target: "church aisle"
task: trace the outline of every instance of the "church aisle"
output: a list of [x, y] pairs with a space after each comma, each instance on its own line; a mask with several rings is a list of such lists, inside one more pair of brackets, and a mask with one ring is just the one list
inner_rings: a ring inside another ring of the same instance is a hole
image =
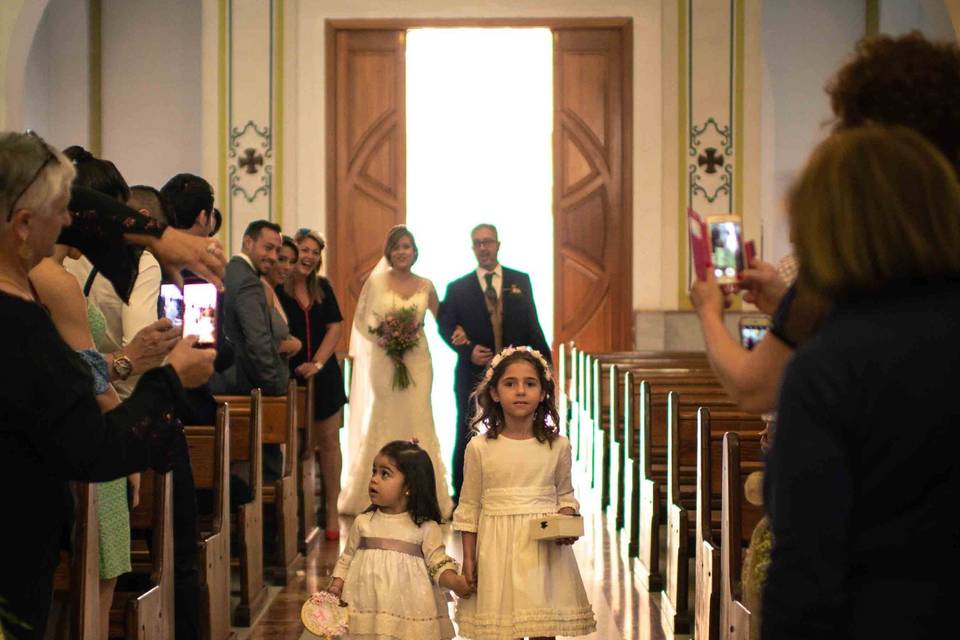
[[[659, 612], [655, 596], [638, 592], [632, 586], [628, 568], [617, 552], [619, 543], [608, 527], [604, 515], [588, 512], [584, 514], [586, 519], [585, 536], [574, 547], [586, 589], [589, 595], [597, 617], [597, 632], [586, 637], [590, 640], [660, 640], [664, 638], [658, 624]], [[331, 571], [337, 560], [342, 543], [321, 540], [307, 557], [294, 580], [275, 597], [267, 610], [251, 629], [235, 628], [238, 640], [313, 640], [314, 636], [304, 630], [299, 619], [300, 607], [310, 594], [326, 585]], [[459, 538], [451, 529], [447, 531], [447, 549], [455, 557], [461, 557]], [[342, 529], [344, 535], [349, 528], [349, 519], [343, 518]], [[584, 508], [596, 502], [592, 499], [583, 497]]]

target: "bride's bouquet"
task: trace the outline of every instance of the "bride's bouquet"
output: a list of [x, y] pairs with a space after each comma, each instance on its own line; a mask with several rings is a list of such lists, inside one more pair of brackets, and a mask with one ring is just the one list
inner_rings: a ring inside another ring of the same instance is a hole
[[392, 384], [392, 388], [403, 390], [414, 384], [407, 367], [403, 360], [405, 353], [419, 345], [422, 323], [417, 320], [417, 312], [415, 307], [402, 307], [384, 316], [377, 326], [369, 327], [370, 333], [376, 336], [376, 342], [394, 362], [395, 370]]

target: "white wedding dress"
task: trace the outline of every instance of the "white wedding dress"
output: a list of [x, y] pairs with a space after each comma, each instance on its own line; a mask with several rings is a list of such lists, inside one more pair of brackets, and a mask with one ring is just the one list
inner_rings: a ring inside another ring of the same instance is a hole
[[391, 441], [416, 439], [432, 460], [436, 478], [437, 494], [441, 514], [445, 520], [449, 519], [453, 508], [446, 481], [446, 473], [435, 428], [431, 400], [433, 376], [432, 361], [424, 331], [421, 327], [419, 344], [405, 354], [404, 361], [409, 371], [412, 384], [403, 390], [393, 388], [394, 363], [378, 345], [369, 328], [377, 325], [384, 316], [403, 307], [413, 307], [422, 326], [433, 285], [427, 280], [411, 297], [405, 298], [387, 286], [389, 274], [378, 269], [366, 281], [358, 303], [351, 339], [350, 354], [355, 359], [350, 398], [347, 453], [350, 472], [339, 498], [338, 507], [341, 514], [356, 515], [369, 507], [368, 485], [371, 477], [373, 460], [382, 446]]

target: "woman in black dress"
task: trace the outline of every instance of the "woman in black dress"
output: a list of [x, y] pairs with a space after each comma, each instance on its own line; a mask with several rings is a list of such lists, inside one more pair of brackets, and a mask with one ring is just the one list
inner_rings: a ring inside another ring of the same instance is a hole
[[290, 360], [291, 371], [301, 383], [314, 376], [315, 412], [313, 417], [314, 441], [320, 453], [320, 473], [324, 488], [325, 506], [325, 535], [328, 540], [337, 540], [339, 536], [337, 501], [339, 496], [342, 459], [339, 441], [339, 429], [342, 423], [341, 410], [346, 401], [343, 377], [336, 358], [335, 349], [342, 332], [342, 316], [334, 293], [327, 279], [319, 275], [325, 241], [321, 235], [308, 229], [300, 229], [294, 239], [299, 248], [299, 260], [288, 281], [278, 293], [288, 319], [290, 332], [303, 343], [304, 348]]

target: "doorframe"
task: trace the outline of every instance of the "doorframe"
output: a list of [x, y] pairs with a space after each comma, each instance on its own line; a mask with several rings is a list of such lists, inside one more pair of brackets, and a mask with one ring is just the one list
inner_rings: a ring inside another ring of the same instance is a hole
[[[615, 348], [628, 349], [633, 347], [633, 148], [633, 17], [571, 17], [567, 18], [503, 17], [481, 18], [383, 18], [325, 19], [325, 78], [326, 230], [327, 237], [336, 238], [338, 222], [336, 176], [336, 47], [337, 33], [342, 31], [365, 30], [404, 30], [416, 28], [468, 28], [539, 27], [552, 29], [619, 29], [621, 38], [623, 58], [621, 68], [622, 165], [624, 177], [620, 203], [625, 231], [622, 241], [627, 247], [621, 247], [625, 260], [621, 267], [621, 286], [626, 286], [629, 292], [626, 312], [612, 318], [613, 332], [611, 342]], [[552, 348], [556, 345], [558, 303], [554, 296], [554, 334]], [[552, 202], [554, 213], [557, 203]]]

